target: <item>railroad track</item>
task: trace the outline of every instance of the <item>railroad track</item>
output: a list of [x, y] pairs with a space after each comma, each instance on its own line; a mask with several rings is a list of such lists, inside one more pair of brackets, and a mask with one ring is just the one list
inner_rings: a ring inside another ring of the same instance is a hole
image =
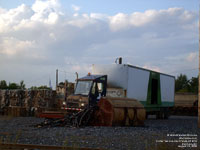
[[0, 143], [0, 150], [102, 150], [104, 149], [90, 148], [84, 148], [72, 147], [62, 146], [58, 146], [42, 145], [38, 145], [26, 144], [22, 144], [6, 143]]

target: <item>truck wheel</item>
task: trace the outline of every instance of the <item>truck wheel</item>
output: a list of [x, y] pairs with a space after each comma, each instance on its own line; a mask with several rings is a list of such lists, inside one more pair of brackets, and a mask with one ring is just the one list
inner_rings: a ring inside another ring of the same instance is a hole
[[146, 119], [148, 119], [148, 113], [146, 113]]
[[163, 119], [163, 113], [161, 112], [157, 112], [156, 115], [156, 119]]
[[168, 119], [169, 118], [169, 114], [168, 113], [164, 113], [164, 119]]
[[164, 111], [164, 119], [168, 119], [170, 115], [169, 112], [169, 108], [166, 108]]

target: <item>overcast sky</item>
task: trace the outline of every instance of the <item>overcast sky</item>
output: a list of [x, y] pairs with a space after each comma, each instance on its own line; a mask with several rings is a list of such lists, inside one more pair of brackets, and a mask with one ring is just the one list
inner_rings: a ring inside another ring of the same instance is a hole
[[92, 64], [112, 64], [118, 56], [123, 57], [123, 62], [137, 66], [146, 68], [176, 76], [181, 73], [187, 74], [188, 77], [197, 76], [198, 72], [198, 12], [199, 0], [139, 0], [128, 0], [124, 1], [120, 0], [66, 0], [0, 0], [0, 80], [5, 80], [9, 82], [20, 82], [20, 80], [24, 80], [27, 87], [42, 85], [48, 85], [50, 78], [53, 86], [55, 86], [55, 70], [59, 68], [59, 82], [67, 79], [74, 82], [75, 76], [75, 72], [79, 72], [79, 76], [83, 76], [90, 72]]

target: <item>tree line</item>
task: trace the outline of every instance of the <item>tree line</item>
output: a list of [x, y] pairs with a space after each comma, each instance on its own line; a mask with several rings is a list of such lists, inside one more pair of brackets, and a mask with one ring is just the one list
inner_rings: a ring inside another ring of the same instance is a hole
[[175, 81], [175, 91], [178, 92], [182, 93], [185, 92], [198, 94], [198, 77], [192, 77], [191, 79], [187, 79], [189, 78], [184, 74], [180, 74], [179, 77], [178, 75]]
[[[7, 82], [5, 80], [1, 80], [0, 83], [0, 89], [9, 89], [7, 90], [16, 89], [26, 89], [26, 86], [23, 80], [22, 81], [21, 80], [19, 84], [14, 82], [11, 82], [10, 84], [10, 81], [7, 85]], [[42, 89], [51, 89], [45, 85], [41, 85], [43, 86], [40, 86], [36, 87], [38, 86], [33, 86], [30, 88], [28, 88], [33, 90]]]

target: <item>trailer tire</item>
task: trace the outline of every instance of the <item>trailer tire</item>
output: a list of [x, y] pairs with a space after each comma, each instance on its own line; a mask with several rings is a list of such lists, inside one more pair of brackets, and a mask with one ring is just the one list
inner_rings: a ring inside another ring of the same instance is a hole
[[164, 113], [164, 119], [168, 119], [169, 118], [169, 114], [168, 113]]
[[164, 119], [168, 119], [170, 115], [169, 112], [169, 108], [165, 108], [164, 111]]
[[148, 119], [148, 113], [146, 113], [146, 119]]
[[156, 119], [163, 119], [164, 117], [164, 113], [161, 111], [157, 112], [156, 113]]

